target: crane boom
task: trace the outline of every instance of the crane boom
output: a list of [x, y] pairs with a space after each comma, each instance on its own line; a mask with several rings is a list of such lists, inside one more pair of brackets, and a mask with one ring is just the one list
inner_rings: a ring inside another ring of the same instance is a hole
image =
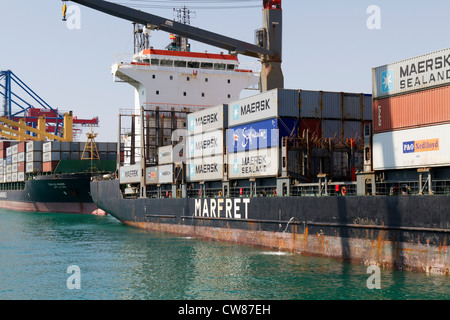
[[178, 35], [187, 37], [193, 40], [217, 47], [225, 49], [232, 53], [237, 53], [253, 57], [259, 57], [262, 55], [273, 55], [271, 51], [253, 44], [248, 43], [188, 25], [184, 24], [148, 13], [117, 4], [101, 0], [71, 0], [71, 1], [104, 13], [120, 18], [141, 24], [151, 28], [161, 30]]
[[262, 64], [260, 90], [265, 91], [277, 88], [284, 88], [283, 77], [281, 67], [281, 0], [263, 0], [263, 21], [264, 27], [260, 35], [263, 40], [257, 45], [235, 39], [222, 35], [154, 15], [111, 2], [100, 0], [69, 0], [71, 1], [98, 11], [120, 18], [144, 25], [151, 29], [161, 30], [220, 48], [228, 50], [232, 54], [240, 54], [261, 59]]

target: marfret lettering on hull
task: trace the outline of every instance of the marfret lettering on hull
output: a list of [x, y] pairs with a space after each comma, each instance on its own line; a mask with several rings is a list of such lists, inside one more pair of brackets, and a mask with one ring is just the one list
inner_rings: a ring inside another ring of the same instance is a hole
[[194, 216], [199, 217], [221, 218], [240, 219], [248, 219], [248, 205], [250, 202], [250, 198], [235, 198], [231, 199], [227, 198], [219, 198], [215, 199], [195, 199], [195, 207]]

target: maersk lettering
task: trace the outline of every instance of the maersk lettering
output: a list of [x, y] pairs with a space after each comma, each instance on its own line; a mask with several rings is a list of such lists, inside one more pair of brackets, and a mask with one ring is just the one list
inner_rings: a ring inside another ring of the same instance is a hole
[[446, 55], [424, 60], [406, 65], [407, 66], [400, 66], [400, 89], [410, 89], [419, 86], [428, 85], [426, 84], [432, 85], [441, 81], [450, 80], [450, 54]]
[[248, 205], [250, 202], [250, 198], [238, 198], [230, 199], [218, 198], [216, 199], [195, 199], [195, 207], [194, 216], [199, 217], [219, 218], [242, 219], [248, 219]]
[[264, 100], [255, 102], [248, 104], [242, 105], [240, 109], [240, 114], [243, 115], [251, 114], [270, 109], [270, 98]]
[[218, 164], [216, 163], [214, 164], [208, 164], [196, 165], [195, 168], [195, 173], [197, 174], [201, 174], [216, 173], [219, 171], [218, 168]]
[[201, 150], [213, 148], [217, 148], [218, 146], [218, 139], [216, 138], [211, 138], [211, 139], [200, 141], [195, 143], [195, 150]]
[[210, 124], [213, 123], [218, 122], [218, 113], [213, 113], [215, 114], [211, 114], [200, 117], [195, 119], [195, 122], [197, 126]]
[[129, 170], [124, 172], [125, 177], [129, 178], [134, 177], [138, 177], [138, 170]]

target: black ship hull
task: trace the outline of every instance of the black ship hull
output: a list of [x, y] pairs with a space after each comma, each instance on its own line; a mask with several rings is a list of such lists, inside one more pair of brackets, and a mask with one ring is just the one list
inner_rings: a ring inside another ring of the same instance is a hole
[[450, 236], [450, 195], [404, 196], [333, 196], [311, 197], [260, 197], [238, 198], [155, 198], [123, 199], [117, 180], [91, 181], [91, 194], [96, 205], [124, 223], [139, 228], [201, 238], [207, 240], [216, 240], [263, 247], [278, 250], [285, 250], [308, 255], [328, 257], [367, 265], [372, 264], [404, 270], [419, 271], [442, 274], [449, 274], [450, 258], [447, 253]]
[[8, 190], [0, 190], [0, 208], [19, 211], [42, 212], [55, 212], [105, 215], [104, 211], [100, 210], [93, 202], [89, 191], [91, 174], [54, 174], [52, 175], [44, 175], [35, 177], [33, 180], [27, 180], [22, 184], [16, 184], [18, 190], [13, 190], [15, 183], [7, 185]]

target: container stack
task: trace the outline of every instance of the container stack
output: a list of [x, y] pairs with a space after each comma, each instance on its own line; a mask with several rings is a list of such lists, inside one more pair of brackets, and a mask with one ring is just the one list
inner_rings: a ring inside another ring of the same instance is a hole
[[222, 180], [224, 177], [224, 136], [227, 125], [228, 109], [228, 105], [220, 105], [193, 113], [188, 115], [188, 133], [186, 145], [187, 152], [186, 157], [186, 181], [191, 182]]
[[372, 96], [369, 94], [363, 94], [339, 92], [316, 91], [300, 90], [299, 95], [300, 123], [300, 135], [308, 129], [311, 134], [319, 138], [339, 138], [348, 139], [363, 138], [363, 124], [372, 121]]
[[10, 145], [10, 142], [8, 141], [1, 141], [0, 144], [0, 183], [2, 183], [6, 182], [6, 173], [7, 153], [7, 149]]
[[26, 173], [31, 173], [42, 172], [42, 146], [43, 142], [39, 141], [29, 141], [26, 145]]
[[450, 165], [450, 145], [448, 141], [450, 134], [450, 62], [450, 49], [445, 49], [373, 69], [373, 105], [372, 109], [373, 119], [373, 170], [382, 170], [445, 166]]
[[275, 89], [258, 95], [230, 103], [228, 111], [228, 131], [227, 135], [228, 169], [228, 177], [232, 179], [277, 176], [279, 172], [279, 156], [282, 137], [288, 136], [297, 137], [299, 123], [298, 90]]

